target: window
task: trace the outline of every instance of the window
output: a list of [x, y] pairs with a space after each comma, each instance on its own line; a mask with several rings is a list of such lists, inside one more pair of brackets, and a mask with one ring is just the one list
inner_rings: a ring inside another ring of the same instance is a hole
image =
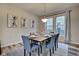
[[58, 16], [60, 17], [56, 17], [56, 32], [60, 33], [60, 35], [64, 35], [64, 31], [65, 23], [65, 16]]
[[53, 30], [53, 18], [48, 18], [47, 22], [46, 23], [46, 31], [48, 32], [52, 32]]
[[45, 32], [49, 33], [50, 32], [59, 33], [60, 34], [59, 37], [60, 35], [59, 40], [61, 42], [65, 42], [65, 14], [60, 14], [58, 15], [53, 16], [50, 18], [48, 18], [47, 22], [45, 24]]
[[[46, 32], [49, 32], [47, 33], [52, 32], [55, 30], [56, 30], [56, 32], [60, 33], [61, 36], [64, 36], [65, 28], [64, 30], [65, 26], [65, 16], [57, 16], [56, 19], [52, 18], [48, 18], [47, 22], [46, 23]], [[54, 20], [55, 20], [55, 21], [54, 22]]]

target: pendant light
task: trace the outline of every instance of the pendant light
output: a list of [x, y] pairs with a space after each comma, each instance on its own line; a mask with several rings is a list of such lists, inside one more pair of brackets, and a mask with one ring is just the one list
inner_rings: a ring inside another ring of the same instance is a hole
[[46, 13], [46, 3], [44, 3], [44, 15], [42, 19], [40, 20], [45, 23], [45, 21], [46, 23], [48, 19], [47, 19], [45, 15]]

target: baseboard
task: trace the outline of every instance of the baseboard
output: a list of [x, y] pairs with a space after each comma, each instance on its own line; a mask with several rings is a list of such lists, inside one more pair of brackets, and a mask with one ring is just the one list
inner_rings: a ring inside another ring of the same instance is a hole
[[71, 42], [67, 44], [77, 47], [78, 49], [79, 47], [79, 43]]
[[79, 43], [72, 42], [70, 43], [75, 44], [79, 45]]
[[1, 45], [1, 48], [8, 46], [14, 45], [15, 44], [22, 43], [22, 41], [18, 41], [18, 42], [11, 43], [9, 44]]

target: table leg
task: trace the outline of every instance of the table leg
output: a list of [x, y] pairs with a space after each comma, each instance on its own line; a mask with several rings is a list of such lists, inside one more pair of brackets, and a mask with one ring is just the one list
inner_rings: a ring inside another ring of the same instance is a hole
[[45, 39], [42, 44], [42, 53], [45, 53], [45, 49], [46, 45], [45, 46], [46, 42]]
[[41, 55], [44, 51], [45, 45], [45, 41], [41, 42], [40, 41], [41, 51]]
[[41, 49], [41, 54], [42, 52], [42, 43], [40, 43]]

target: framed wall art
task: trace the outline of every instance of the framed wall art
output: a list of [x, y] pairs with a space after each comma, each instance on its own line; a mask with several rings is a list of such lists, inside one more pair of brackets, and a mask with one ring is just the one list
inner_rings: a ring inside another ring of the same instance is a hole
[[7, 24], [8, 28], [13, 28], [17, 27], [17, 16], [11, 14], [7, 14]]
[[22, 28], [27, 28], [27, 19], [23, 17], [21, 17], [20, 22], [21, 29]]
[[35, 21], [33, 19], [31, 22], [31, 28], [34, 28], [35, 26]]

